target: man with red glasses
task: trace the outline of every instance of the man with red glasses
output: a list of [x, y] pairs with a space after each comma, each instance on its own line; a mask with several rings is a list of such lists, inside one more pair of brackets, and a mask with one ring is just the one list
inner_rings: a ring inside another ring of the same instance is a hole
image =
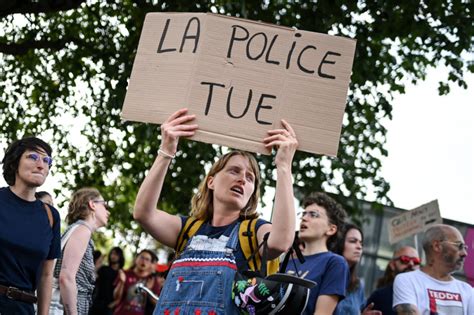
[[395, 315], [396, 313], [392, 310], [393, 298], [393, 283], [395, 276], [401, 273], [411, 271], [418, 269], [421, 261], [415, 248], [408, 246], [403, 246], [394, 252], [393, 257], [388, 264], [384, 276], [378, 281], [377, 288], [367, 300], [367, 305], [373, 304], [373, 310], [381, 311], [383, 315]]
[[467, 252], [467, 247], [459, 230], [451, 226], [440, 224], [431, 227], [426, 231], [423, 242], [423, 247], [426, 257], [426, 265], [419, 270], [398, 275], [395, 279], [394, 288], [393, 306], [398, 315], [414, 314], [441, 315], [445, 314], [454, 315], [474, 315], [474, 296], [472, 287], [468, 284], [453, 278], [452, 273], [462, 268]]

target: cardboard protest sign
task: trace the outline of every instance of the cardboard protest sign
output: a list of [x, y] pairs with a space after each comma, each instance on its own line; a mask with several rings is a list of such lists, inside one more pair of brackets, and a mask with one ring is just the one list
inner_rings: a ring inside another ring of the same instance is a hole
[[437, 224], [441, 224], [442, 220], [437, 199], [419, 207], [390, 219], [389, 224], [389, 242], [392, 244], [411, 236], [424, 231], [431, 226]]
[[202, 13], [150, 13], [146, 16], [122, 112], [122, 119], [141, 122], [162, 123], [171, 113], [186, 106], [191, 114], [196, 114], [199, 130], [192, 139], [260, 153], [269, 153], [262, 144], [262, 139], [267, 136], [267, 130], [281, 127], [280, 119], [285, 118], [295, 130], [299, 143], [299, 150], [335, 156], [337, 152], [356, 42], [351, 39], [304, 31], [225, 16]]

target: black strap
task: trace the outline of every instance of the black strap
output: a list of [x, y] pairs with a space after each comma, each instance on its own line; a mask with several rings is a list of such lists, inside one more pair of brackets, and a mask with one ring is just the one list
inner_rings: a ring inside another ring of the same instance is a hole
[[268, 232], [264, 235], [262, 243], [259, 244], [256, 250], [252, 252], [252, 254], [247, 260], [248, 263], [251, 259], [255, 259], [255, 257], [259, 252], [260, 249], [263, 245], [263, 252], [261, 256], [261, 263], [260, 270], [256, 270], [254, 271], [260, 274], [260, 276], [264, 277], [267, 275], [267, 271], [268, 251], [268, 239], [270, 232]]
[[268, 240], [270, 233], [271, 232], [268, 232], [264, 235], [262, 245], [263, 243], [263, 251], [261, 259], [261, 272], [263, 276], [267, 276], [267, 269], [268, 251]]
[[[292, 245], [292, 246], [286, 254], [282, 263], [280, 266], [279, 272], [282, 273], [286, 273], [286, 269], [289, 261], [294, 252], [302, 265], [305, 261], [304, 257], [299, 246], [300, 245], [300, 241], [297, 235], [296, 234]], [[293, 259], [293, 264], [295, 268], [295, 270], [298, 276], [300, 276], [299, 273], [298, 269], [294, 260]]]
[[[254, 218], [249, 220], [247, 227], [246, 235], [248, 239], [248, 242], [250, 250], [253, 254], [249, 257], [253, 260], [253, 264], [256, 269], [257, 269], [256, 253], [254, 251], [252, 241], [254, 240], [251, 238], [256, 237], [256, 235], [254, 236], [251, 228], [252, 226], [252, 224], [255, 219]], [[248, 259], [247, 262], [250, 262], [250, 259]], [[258, 248], [260, 248], [259, 245]]]

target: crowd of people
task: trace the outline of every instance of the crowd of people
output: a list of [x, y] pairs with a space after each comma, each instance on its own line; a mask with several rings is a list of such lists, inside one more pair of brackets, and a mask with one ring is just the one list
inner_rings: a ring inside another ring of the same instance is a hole
[[[136, 256], [131, 267], [124, 270], [125, 260], [123, 250], [116, 246], [109, 251], [107, 265], [101, 265], [100, 254], [95, 251], [92, 237], [100, 227], [106, 226], [110, 214], [107, 202], [97, 188], [83, 187], [73, 193], [69, 202], [65, 231], [60, 235], [61, 219], [50, 194], [36, 191], [46, 180], [53, 163], [51, 147], [39, 138], [29, 137], [15, 141], [7, 148], [3, 160], [3, 174], [8, 186], [0, 189], [0, 314], [102, 314], [127, 315], [162, 314], [242, 314], [232, 297], [232, 286], [236, 273], [250, 268], [239, 238], [239, 227], [247, 220], [256, 220], [255, 231], [248, 236], [266, 244], [264, 254], [260, 248], [255, 254], [272, 260], [287, 252], [294, 242], [296, 225], [291, 169], [294, 154], [298, 146], [297, 136], [290, 125], [282, 119], [280, 128], [270, 130], [262, 142], [265, 147], [275, 149], [274, 163], [277, 176], [272, 223], [258, 217], [257, 206], [260, 196], [260, 169], [253, 155], [242, 151], [232, 151], [218, 158], [209, 170], [192, 198], [189, 216], [173, 215], [157, 208], [168, 167], [178, 149], [179, 138], [192, 136], [198, 129], [194, 116], [183, 109], [171, 115], [161, 126], [161, 144], [156, 158], [137, 194], [133, 216], [152, 237], [165, 246], [177, 248], [177, 242], [192, 227], [186, 227], [190, 217], [202, 223], [173, 260], [167, 273], [156, 272], [157, 255], [149, 249], [141, 250]], [[314, 192], [302, 200], [298, 237], [303, 259], [292, 258], [284, 272], [313, 281], [316, 285], [310, 289], [304, 314], [330, 315], [377, 314], [433, 314], [474, 315], [474, 289], [468, 284], [453, 278], [452, 273], [462, 268], [468, 250], [462, 236], [456, 228], [443, 224], [430, 227], [424, 234], [423, 248], [427, 261], [423, 264], [415, 248], [405, 246], [395, 250], [383, 276], [377, 283], [377, 289], [366, 299], [364, 292], [364, 281], [358, 277], [357, 269], [363, 253], [364, 234], [361, 228], [349, 222], [344, 207], [324, 193]], [[136, 289], [139, 283], [159, 296], [158, 302]], [[247, 314], [255, 314], [255, 309], [247, 309]]]

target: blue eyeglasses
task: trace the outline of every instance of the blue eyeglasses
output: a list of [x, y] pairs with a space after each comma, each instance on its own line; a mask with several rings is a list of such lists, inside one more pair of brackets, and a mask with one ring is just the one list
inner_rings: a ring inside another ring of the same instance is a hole
[[50, 167], [52, 166], [53, 159], [49, 156], [43, 156], [43, 158], [40, 154], [36, 153], [31, 153], [27, 155], [26, 154], [26, 158], [30, 159], [36, 162], [40, 161], [40, 159], [46, 164]]

